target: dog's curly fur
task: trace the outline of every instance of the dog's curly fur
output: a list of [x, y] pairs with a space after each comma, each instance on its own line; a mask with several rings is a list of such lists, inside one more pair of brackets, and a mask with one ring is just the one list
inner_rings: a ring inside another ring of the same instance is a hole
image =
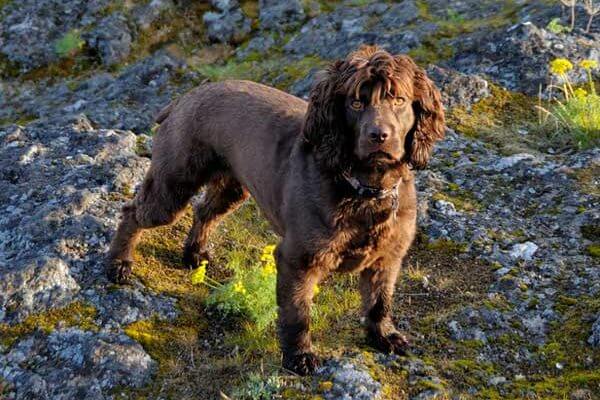
[[[423, 71], [407, 56], [394, 56], [374, 46], [366, 46], [331, 65], [314, 86], [308, 103], [272, 88], [245, 81], [231, 81], [201, 85], [165, 108], [157, 118], [161, 125], [155, 138], [151, 166], [135, 199], [123, 209], [123, 216], [108, 255], [108, 275], [115, 282], [126, 282], [132, 270], [132, 253], [141, 229], [172, 223], [199, 188], [205, 187], [203, 199], [195, 208], [194, 223], [184, 248], [184, 264], [192, 268], [202, 259], [208, 257], [207, 242], [210, 230], [224, 217], [252, 195], [281, 239], [276, 251], [278, 278], [279, 334], [285, 367], [302, 374], [313, 372], [318, 360], [312, 352], [309, 332], [310, 308], [315, 284], [332, 271], [360, 271], [360, 284], [368, 336], [375, 347], [387, 352], [403, 352], [407, 341], [395, 329], [391, 316], [392, 297], [396, 278], [403, 258], [414, 237], [416, 220], [416, 195], [411, 168], [425, 168], [435, 142], [444, 136], [444, 114], [438, 91]], [[360, 197], [346, 179], [348, 173], [354, 174], [360, 182], [394, 194], [380, 199]]]
[[352, 145], [351, 140], [347, 135], [347, 128], [340, 116], [344, 115], [342, 97], [349, 94], [357, 95], [364, 84], [374, 81], [378, 82], [373, 91], [374, 97], [381, 97], [390, 94], [402, 93], [412, 99], [417, 119], [415, 127], [406, 143], [408, 151], [406, 161], [419, 170], [426, 166], [435, 142], [444, 138], [445, 126], [444, 113], [439, 92], [423, 70], [416, 65], [412, 59], [405, 55], [393, 56], [375, 46], [366, 46], [353, 53], [345, 60], [336, 61], [327, 70], [324, 77], [316, 84], [311, 92], [303, 133], [307, 141], [315, 145], [317, 156], [326, 167], [333, 171], [350, 168], [351, 164]]

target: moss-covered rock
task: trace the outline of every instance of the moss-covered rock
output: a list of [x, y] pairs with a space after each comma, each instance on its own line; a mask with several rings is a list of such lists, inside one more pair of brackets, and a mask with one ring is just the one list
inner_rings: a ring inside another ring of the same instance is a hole
[[84, 330], [97, 330], [98, 327], [94, 321], [98, 311], [91, 305], [81, 302], [74, 302], [63, 308], [50, 310], [46, 312], [37, 314], [33, 314], [28, 317], [22, 322], [15, 325], [4, 324], [0, 324], [0, 344], [4, 346], [9, 347], [21, 338], [38, 330], [40, 330], [47, 334], [53, 331], [59, 324], [61, 328], [68, 327], [77, 327]]

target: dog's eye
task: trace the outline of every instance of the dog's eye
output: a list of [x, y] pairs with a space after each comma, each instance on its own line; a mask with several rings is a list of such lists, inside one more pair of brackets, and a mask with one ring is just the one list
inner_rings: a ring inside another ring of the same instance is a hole
[[394, 98], [394, 105], [396, 106], [400, 106], [406, 103], [406, 99], [403, 97], [398, 97]]
[[350, 105], [352, 109], [357, 110], [362, 110], [363, 106], [363, 103], [359, 100], [353, 100]]

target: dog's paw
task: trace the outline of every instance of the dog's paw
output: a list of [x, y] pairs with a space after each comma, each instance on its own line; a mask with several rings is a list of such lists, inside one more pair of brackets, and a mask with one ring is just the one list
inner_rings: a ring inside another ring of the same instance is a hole
[[318, 358], [314, 353], [306, 352], [302, 353], [295, 354], [288, 356], [284, 355], [282, 364], [284, 368], [297, 374], [302, 376], [311, 375], [313, 374], [320, 363]]
[[195, 246], [186, 246], [183, 251], [182, 262], [183, 266], [188, 269], [194, 269], [200, 266], [201, 262], [205, 260], [210, 263], [211, 259], [210, 253], [204, 249], [199, 249]]
[[133, 262], [129, 260], [109, 260], [106, 266], [106, 270], [107, 278], [112, 282], [116, 284], [127, 284], [131, 282], [131, 278], [133, 267]]
[[409, 347], [409, 342], [407, 338], [403, 335], [398, 332], [393, 332], [387, 335], [383, 335], [374, 333], [370, 333], [368, 336], [368, 340], [373, 347], [384, 353], [389, 354], [406, 355]]

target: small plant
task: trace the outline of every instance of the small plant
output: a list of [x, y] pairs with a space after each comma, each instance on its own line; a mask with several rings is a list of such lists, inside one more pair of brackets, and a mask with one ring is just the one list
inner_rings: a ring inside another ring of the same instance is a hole
[[256, 373], [251, 373], [248, 377], [243, 386], [234, 391], [233, 396], [237, 399], [260, 400], [272, 399], [274, 395], [281, 391], [283, 385], [282, 378], [276, 375], [270, 375], [265, 377], [264, 375]]
[[561, 3], [567, 7], [571, 8], [570, 9], [571, 16], [570, 21], [570, 30], [573, 30], [575, 26], [575, 9], [577, 1], [578, 0], [560, 0]]
[[594, 4], [594, 0], [584, 0], [583, 3], [584, 10], [585, 10], [589, 17], [588, 22], [586, 28], [586, 33], [589, 33], [591, 29], [592, 24], [594, 17], [600, 13], [600, 4]]
[[64, 36], [55, 42], [54, 47], [57, 54], [61, 57], [71, 57], [77, 54], [84, 47], [85, 41], [81, 38], [79, 30], [72, 30], [64, 35]]
[[234, 276], [229, 282], [222, 284], [208, 277], [206, 273], [207, 261], [203, 261], [198, 269], [192, 272], [191, 279], [193, 284], [203, 284], [213, 289], [206, 302], [208, 306], [216, 308], [225, 318], [243, 318], [248, 319], [255, 324], [257, 329], [262, 331], [275, 321], [277, 310], [275, 295], [276, 279], [276, 269], [273, 255], [274, 245], [265, 246], [259, 262], [252, 266], [245, 266], [234, 260], [228, 265], [234, 272]]
[[570, 32], [571, 30], [570, 28], [561, 24], [560, 23], [560, 18], [554, 18], [548, 24], [546, 28], [551, 32], [558, 35], [559, 34], [567, 32]]
[[568, 59], [559, 58], [554, 60], [550, 64], [550, 72], [562, 81], [562, 86], [550, 85], [550, 89], [558, 87], [563, 97], [552, 97], [555, 102], [549, 109], [541, 106], [541, 98], [538, 108], [541, 112], [540, 123], [545, 124], [552, 121], [559, 132], [568, 133], [574, 136], [577, 146], [581, 148], [586, 148], [597, 144], [600, 139], [600, 97], [597, 93], [592, 75], [592, 70], [598, 68], [598, 63], [594, 60], [583, 60], [578, 66], [585, 71], [588, 77], [588, 88], [574, 88], [567, 74], [575, 67]]

